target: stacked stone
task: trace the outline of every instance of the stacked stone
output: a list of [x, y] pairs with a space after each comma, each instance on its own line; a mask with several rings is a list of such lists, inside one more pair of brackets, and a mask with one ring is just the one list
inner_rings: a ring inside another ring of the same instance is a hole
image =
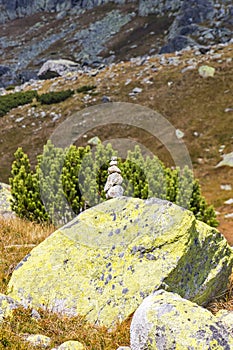
[[122, 196], [123, 194], [123, 188], [121, 185], [123, 181], [123, 179], [121, 175], [121, 171], [118, 167], [117, 164], [117, 157], [113, 156], [111, 159], [110, 166], [108, 169], [108, 173], [109, 175], [107, 179], [107, 181], [105, 185], [104, 190], [106, 194], [106, 198], [108, 199]]

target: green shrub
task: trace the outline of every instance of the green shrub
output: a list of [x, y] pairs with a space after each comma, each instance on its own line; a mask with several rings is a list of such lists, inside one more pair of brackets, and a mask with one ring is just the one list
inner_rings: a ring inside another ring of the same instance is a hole
[[8, 85], [5, 89], [6, 91], [10, 91], [15, 89], [15, 86], [13, 85]]
[[22, 148], [18, 148], [14, 155], [15, 159], [12, 165], [12, 169], [11, 173], [12, 177], [10, 179], [11, 191], [13, 199], [12, 202], [12, 208], [19, 217], [28, 219], [32, 221], [36, 221], [40, 222], [48, 220], [48, 215], [41, 200], [38, 174], [32, 172], [29, 160], [27, 155], [23, 152]]
[[[38, 157], [38, 164], [33, 174], [27, 156], [20, 148], [15, 154], [15, 160], [12, 166], [12, 177], [10, 181], [13, 196], [12, 209], [20, 216], [36, 221], [50, 221], [58, 225], [64, 224], [85, 209], [105, 200], [104, 186], [108, 175], [107, 171], [111, 157], [116, 154], [111, 145], [104, 146], [101, 142], [96, 146], [94, 153], [89, 146], [85, 148], [72, 146], [65, 150], [56, 147], [49, 141], [44, 147], [44, 153]], [[218, 225], [213, 207], [208, 205], [202, 195], [198, 180], [193, 178], [192, 171], [187, 167], [181, 170], [177, 168], [173, 169], [167, 168], [156, 156], [143, 158], [140, 149], [137, 145], [133, 151], [129, 151], [126, 160], [119, 160], [119, 166], [122, 172], [123, 179], [124, 195], [146, 199], [152, 197], [165, 199], [191, 210], [198, 219], [212, 226]]]
[[34, 98], [37, 98], [37, 92], [33, 90], [29, 91], [23, 92], [18, 92], [1, 96], [0, 97], [0, 117], [4, 116], [4, 115], [12, 109], [22, 105], [24, 105], [32, 102]]
[[92, 91], [96, 89], [96, 86], [94, 85], [85, 85], [81, 87], [76, 90], [78, 94], [79, 93], [89, 93], [87, 92]]
[[39, 102], [42, 104], [51, 104], [58, 103], [64, 101], [68, 98], [72, 96], [74, 93], [74, 91], [70, 89], [66, 90], [57, 92], [51, 92], [42, 94], [37, 97], [38, 102]]

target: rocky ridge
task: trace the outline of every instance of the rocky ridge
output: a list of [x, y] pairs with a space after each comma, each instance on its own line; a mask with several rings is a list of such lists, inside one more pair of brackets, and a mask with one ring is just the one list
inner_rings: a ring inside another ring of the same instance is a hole
[[[47, 1], [43, 2], [27, 1], [29, 2], [13, 1], [9, 2], [1, 1], [0, 6], [1, 10], [0, 25], [1, 34], [0, 43], [0, 51], [2, 59], [0, 69], [0, 84], [4, 86], [11, 84], [18, 84], [35, 77], [45, 60], [63, 58], [74, 60], [78, 63], [92, 66], [116, 62], [138, 56], [140, 53], [147, 54], [151, 52], [158, 53], [174, 52], [188, 46], [199, 46], [203, 52], [207, 52], [212, 44], [228, 42], [232, 37], [233, 25], [232, 21], [233, 7], [230, 1], [192, 1], [165, 1], [161, 2], [148, 0], [137, 2], [124, 2], [117, 3], [105, 1], [79, 1]], [[7, 20], [11, 21], [3, 24]]]

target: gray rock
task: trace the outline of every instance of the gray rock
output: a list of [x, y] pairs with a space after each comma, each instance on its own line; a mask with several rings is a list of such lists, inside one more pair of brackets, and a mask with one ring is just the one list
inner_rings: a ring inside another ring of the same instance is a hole
[[107, 199], [119, 197], [123, 196], [124, 191], [122, 187], [123, 186], [117, 185], [115, 185], [111, 187], [107, 192], [106, 197]]
[[108, 177], [106, 184], [104, 188], [105, 193], [106, 192], [113, 186], [117, 185], [121, 185], [123, 181], [123, 180], [122, 176], [118, 173], [111, 173]]
[[8, 66], [6, 66], [0, 65], [0, 78], [3, 74], [4, 75], [11, 70], [10, 69]]
[[63, 59], [60, 59], [56, 60], [50, 60], [46, 61], [40, 69], [38, 73], [38, 77], [42, 79], [48, 79], [57, 76], [62, 76], [68, 73], [78, 69], [80, 67], [78, 63], [68, 60]]
[[111, 174], [116, 172], [117, 173], [121, 173], [121, 170], [115, 165], [113, 165], [108, 168], [108, 173]]
[[167, 53], [171, 53], [175, 51], [179, 51], [183, 49], [188, 46], [195, 46], [196, 44], [197, 43], [193, 40], [185, 36], [179, 35], [178, 35], [168, 41], [168, 43], [161, 48], [160, 53], [161, 54]]
[[103, 96], [101, 99], [102, 103], [106, 103], [111, 102], [111, 101], [110, 97], [106, 96]]
[[69, 340], [71, 341], [67, 341], [60, 345], [57, 349], [58, 350], [85, 350], [85, 348], [82, 344], [82, 343], [79, 342], [74, 340]]
[[133, 94], [137, 94], [142, 92], [144, 90], [142, 88], [136, 87], [132, 90]]
[[177, 294], [167, 292], [163, 290], [160, 290], [144, 299], [142, 303], [134, 314], [132, 321], [130, 330], [131, 338], [130, 344], [132, 350], [142, 350], [146, 349], [155, 350], [171, 350], [180, 349], [184, 350], [195, 349], [215, 349], [229, 350], [233, 348], [233, 339], [228, 329], [225, 324], [207, 310], [187, 300], [183, 299]]
[[[9, 295], [24, 304], [37, 309], [41, 307], [57, 312], [61, 312], [68, 315], [84, 315], [92, 323], [102, 323], [110, 327], [117, 320], [124, 320], [137, 309], [145, 297], [159, 289], [165, 289], [179, 294], [183, 297], [201, 305], [206, 303], [214, 297], [225, 291], [233, 264], [233, 251], [224, 238], [217, 230], [195, 219], [192, 213], [169, 202], [153, 198], [145, 201], [137, 198], [120, 197], [106, 201], [81, 213], [75, 219], [56, 231], [31, 251], [29, 255], [23, 259], [14, 271], [8, 286]], [[30, 270], [30, 278], [27, 277]]]
[[26, 337], [26, 341], [30, 343], [33, 347], [38, 347], [38, 346], [43, 348], [47, 348], [49, 347], [51, 342], [51, 338], [48, 337], [44, 335], [38, 334], [32, 334]]
[[20, 305], [20, 303], [10, 297], [0, 293], [0, 325], [4, 320], [4, 318], [9, 316], [11, 315], [13, 310], [18, 308]]
[[223, 166], [228, 166], [233, 167], [233, 152], [223, 155], [223, 160], [220, 161], [216, 166], [216, 168]]

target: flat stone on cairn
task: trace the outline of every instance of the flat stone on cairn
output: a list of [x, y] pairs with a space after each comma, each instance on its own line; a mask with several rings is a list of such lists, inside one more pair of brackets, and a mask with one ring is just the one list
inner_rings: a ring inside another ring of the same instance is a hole
[[116, 158], [115, 156], [111, 158], [110, 167], [109, 166], [108, 171], [109, 177], [108, 175], [107, 181], [105, 185], [104, 190], [106, 194], [106, 198], [108, 199], [122, 196], [123, 194], [123, 189], [121, 185], [123, 181], [123, 179], [121, 175], [121, 171], [118, 167], [117, 164], [117, 156]]

